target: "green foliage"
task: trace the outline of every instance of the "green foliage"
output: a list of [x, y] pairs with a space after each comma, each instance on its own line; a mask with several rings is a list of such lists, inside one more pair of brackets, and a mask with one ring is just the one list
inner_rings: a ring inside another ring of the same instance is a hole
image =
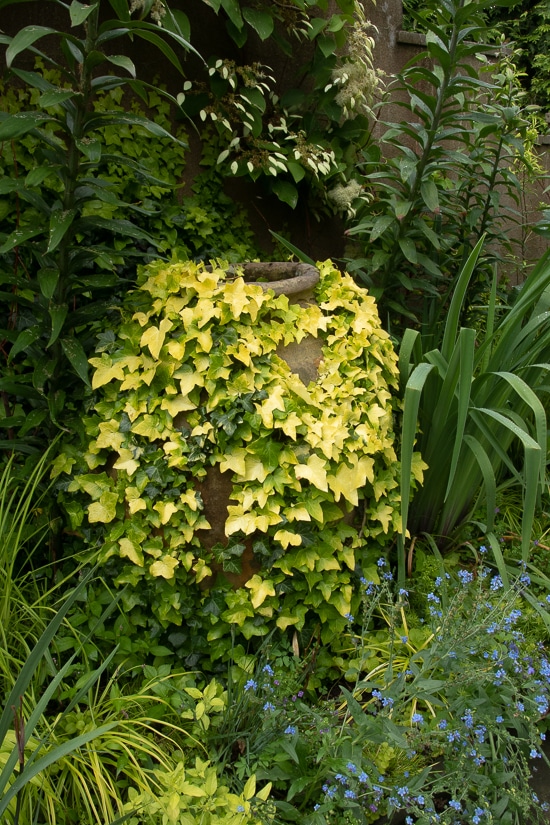
[[219, 783], [216, 766], [197, 757], [193, 765], [189, 765], [182, 755], [175, 768], [170, 771], [157, 770], [155, 775], [160, 790], [140, 792], [133, 789], [125, 810], [131, 815], [128, 820], [129, 825], [144, 823], [150, 825], [219, 825], [259, 825], [268, 821], [270, 806], [265, 804], [269, 795], [271, 784], [267, 784], [256, 793], [256, 778], [251, 775], [240, 794], [231, 793], [226, 785]]
[[[373, 115], [372, 107], [381, 85], [380, 77], [373, 65], [374, 42], [361, 3], [340, 1], [337, 13], [327, 13], [326, 3], [291, 2], [284, 7], [274, 4], [262, 4], [261, 10], [239, 9], [238, 3], [230, 2], [237, 17], [230, 16], [229, 32], [241, 48], [246, 39], [246, 20], [260, 37], [280, 46], [297, 66], [289, 89], [273, 76], [273, 69], [258, 62], [240, 66], [232, 57], [209, 55], [207, 75], [186, 82], [177, 99], [188, 116], [209, 124], [203, 136], [203, 164], [220, 169], [226, 176], [246, 177], [293, 208], [301, 201], [310, 210], [347, 211], [351, 201], [342, 197], [338, 180], [336, 198], [330, 193], [335, 174], [351, 172], [358, 149], [369, 139]], [[281, 33], [292, 33], [294, 44]]]
[[[478, 343], [475, 329], [459, 327], [459, 318], [481, 245], [481, 240], [461, 273], [453, 294], [443, 335], [438, 347], [415, 331], [407, 330], [400, 349], [400, 370], [404, 402], [402, 443], [403, 495], [403, 526], [407, 525], [410, 536], [428, 532], [443, 546], [472, 514], [481, 491], [486, 513], [486, 531], [493, 530], [498, 483], [512, 479], [523, 491], [522, 536], [523, 561], [527, 562], [535, 509], [545, 488], [547, 452], [547, 419], [542, 401], [548, 394], [547, 376], [550, 364], [546, 362], [549, 336], [550, 263], [547, 253], [531, 272], [510, 307], [502, 308], [499, 318], [495, 317], [496, 275], [488, 308], [486, 330]], [[407, 468], [412, 449], [419, 449], [428, 466], [423, 487], [411, 499], [408, 493]]]
[[364, 154], [359, 183], [372, 194], [370, 199], [357, 206], [357, 219], [347, 234], [360, 240], [348, 268], [369, 287], [398, 331], [400, 316], [421, 323], [435, 331], [447, 306], [447, 294], [467, 256], [483, 234], [487, 239], [476, 277], [469, 289], [470, 300], [489, 282], [490, 263], [511, 249], [506, 227], [518, 217], [515, 211], [521, 191], [519, 171], [533, 165], [532, 145], [536, 137], [509, 56], [497, 53], [495, 63], [479, 55], [486, 27], [482, 13], [485, 3], [452, 0], [430, 5], [431, 13], [423, 22], [426, 30], [426, 49], [406, 65], [392, 88], [392, 101], [403, 110], [403, 120], [386, 124], [390, 128]]
[[515, 62], [521, 72], [522, 84], [528, 91], [530, 100], [547, 112], [550, 108], [550, 9], [546, 0], [517, 0], [504, 8], [494, 7], [489, 10], [488, 23], [495, 28], [495, 35], [513, 44]]
[[[1, 422], [8, 430], [8, 446], [29, 450], [34, 445], [28, 437], [33, 428], [51, 422], [57, 425], [67, 397], [67, 369], [88, 383], [87, 349], [91, 322], [105, 314], [109, 295], [118, 284], [121, 256], [112, 235], [126, 239], [118, 246], [126, 261], [132, 251], [127, 241], [163, 248], [129, 213], [147, 217], [156, 211], [152, 200], [135, 202], [138, 192], [111, 190], [113, 167], [126, 170], [149, 187], [166, 187], [147, 157], [136, 157], [126, 142], [131, 130], [140, 129], [152, 137], [183, 144], [161, 125], [140, 113], [102, 108], [126, 85], [147, 102], [147, 86], [135, 80], [136, 70], [130, 57], [114, 54], [113, 41], [127, 35], [154, 43], [180, 72], [180, 60], [166, 40], [171, 39], [179, 49], [191, 48], [175, 26], [169, 32], [143, 20], [132, 20], [125, 3], [109, 3], [117, 18], [99, 20], [100, 2], [88, 6], [75, 1], [70, 8], [70, 29], [60, 32], [44, 26], [25, 26], [13, 37], [0, 34], [12, 83], [8, 101], [16, 111], [3, 111], [0, 118], [0, 138], [3, 148], [1, 188], [3, 217], [11, 211], [10, 204], [15, 203], [14, 218], [5, 222], [6, 231], [0, 234], [0, 279], [3, 303], [2, 332], [10, 371], [1, 379], [5, 413]], [[41, 53], [35, 45], [46, 36], [56, 39], [56, 59]], [[16, 67], [22, 56], [31, 53], [42, 58], [33, 71]], [[98, 72], [122, 69], [130, 77]], [[156, 89], [153, 93], [152, 104], [157, 106]], [[55, 73], [43, 70], [46, 63]]]
[[[231, 627], [248, 638], [265, 635], [270, 627], [302, 629], [313, 620], [320, 621], [323, 641], [336, 636], [353, 604], [352, 571], [368, 545], [383, 547], [392, 538], [399, 519], [398, 467], [393, 445], [391, 392], [396, 380], [396, 362], [388, 335], [381, 329], [373, 301], [328, 262], [321, 264], [315, 303], [300, 305], [237, 277], [231, 280], [221, 266], [209, 271], [192, 263], [156, 263], [143, 269], [140, 289], [128, 297], [125, 317], [115, 336], [106, 337], [93, 363], [92, 387], [98, 391], [85, 422], [88, 438], [83, 467], [81, 445], [66, 448], [55, 464], [56, 475], [72, 475], [63, 498], [74, 529], [82, 529], [91, 544], [101, 543], [98, 559], [118, 582], [132, 585], [126, 603], [138, 625], [181, 626], [179, 647], [186, 652], [204, 650], [214, 660], [227, 652]], [[303, 380], [287, 362], [291, 350], [301, 341], [315, 347], [310, 359], [314, 373]], [[363, 512], [361, 534], [342, 517], [359, 505]], [[224, 494], [208, 485], [221, 474], [232, 481]], [[210, 519], [219, 518], [215, 541], [209, 540]], [[411, 465], [417, 480], [422, 476], [418, 455]], [[231, 588], [232, 574], [243, 587]]]

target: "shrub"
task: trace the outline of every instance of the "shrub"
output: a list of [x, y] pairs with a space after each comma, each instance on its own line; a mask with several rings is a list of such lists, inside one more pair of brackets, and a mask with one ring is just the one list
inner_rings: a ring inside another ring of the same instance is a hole
[[[270, 627], [303, 629], [308, 618], [321, 623], [321, 637], [326, 642], [343, 628], [354, 603], [351, 574], [368, 546], [386, 547], [396, 531], [400, 502], [392, 420], [397, 365], [390, 340], [380, 326], [374, 301], [326, 261], [316, 293], [318, 304], [296, 305], [238, 277], [230, 282], [223, 268], [157, 262], [143, 269], [139, 289], [126, 301], [126, 314], [117, 333], [106, 337], [92, 362], [94, 395], [85, 423], [88, 441], [82, 466], [79, 448], [68, 446], [56, 464], [56, 473], [73, 472], [64, 501], [74, 528], [82, 528], [97, 558], [118, 584], [131, 584], [127, 605], [140, 625], [149, 625], [152, 610], [158, 629], [182, 624], [179, 636], [181, 650], [204, 648], [214, 658], [227, 644], [231, 626], [248, 638], [265, 635]], [[222, 520], [221, 542], [212, 545], [203, 497], [210, 476], [219, 471], [229, 482], [231, 501]], [[285, 348], [308, 337], [317, 340], [318, 376], [306, 386], [285, 361]], [[360, 532], [342, 517], [358, 505], [363, 512]], [[243, 559], [248, 570], [234, 590], [226, 577], [242, 575]], [[419, 478], [422, 466], [415, 456], [412, 469]]]

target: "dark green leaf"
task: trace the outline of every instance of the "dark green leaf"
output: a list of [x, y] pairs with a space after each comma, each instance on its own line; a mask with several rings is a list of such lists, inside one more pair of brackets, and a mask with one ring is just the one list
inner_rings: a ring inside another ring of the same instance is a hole
[[41, 293], [44, 297], [49, 300], [53, 297], [59, 278], [59, 270], [51, 268], [53, 269], [41, 269], [38, 273], [38, 281]]
[[72, 209], [63, 211], [59, 210], [52, 212], [50, 219], [49, 241], [48, 243], [47, 252], [51, 252], [55, 250], [67, 232], [73, 221], [76, 215], [76, 210]]
[[21, 112], [7, 117], [0, 122], [0, 142], [7, 141], [20, 137], [44, 122], [54, 120], [52, 116], [39, 112]]
[[431, 180], [426, 180], [421, 185], [421, 194], [425, 204], [430, 211], [434, 212], [439, 209], [439, 203], [438, 190], [436, 184]]
[[6, 51], [6, 63], [9, 68], [17, 55], [29, 47], [37, 40], [49, 34], [57, 34], [56, 30], [48, 27], [31, 25], [23, 28], [14, 36]]
[[297, 206], [298, 200], [298, 191], [292, 183], [282, 180], [275, 180], [272, 186], [273, 190], [279, 199], [280, 200], [288, 204], [293, 209]]
[[134, 63], [129, 57], [122, 55], [117, 55], [111, 56], [107, 55], [107, 60], [111, 63], [126, 70], [132, 77], [136, 78], [136, 71]]
[[66, 304], [60, 305], [51, 305], [48, 309], [52, 324], [51, 334], [47, 345], [47, 349], [56, 341], [60, 334], [64, 324], [68, 312], [68, 308]]
[[18, 354], [23, 351], [25, 351], [40, 337], [41, 331], [36, 325], [35, 327], [31, 327], [24, 330], [19, 333], [16, 340], [9, 353], [8, 361], [10, 361]]
[[76, 93], [70, 90], [50, 90], [40, 95], [39, 100], [39, 104], [44, 108], [46, 108], [58, 105], [76, 96]]
[[241, 29], [243, 25], [243, 20], [241, 14], [239, 3], [235, 0], [221, 0], [221, 6], [227, 14], [231, 22], [239, 29]]
[[271, 36], [274, 28], [274, 20], [271, 14], [265, 11], [245, 7], [242, 12], [244, 18], [256, 31], [262, 40], [265, 40]]
[[94, 3], [93, 5], [89, 5], [78, 2], [78, 0], [73, 0], [70, 6], [69, 10], [71, 22], [71, 26], [78, 26], [85, 22], [89, 15], [94, 12], [98, 5], [98, 3]]

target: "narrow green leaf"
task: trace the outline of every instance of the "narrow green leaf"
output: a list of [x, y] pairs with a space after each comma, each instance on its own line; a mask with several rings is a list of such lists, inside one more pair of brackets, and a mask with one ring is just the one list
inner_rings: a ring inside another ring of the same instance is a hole
[[39, 98], [39, 104], [44, 108], [46, 108], [58, 105], [76, 96], [76, 93], [70, 90], [55, 89], [57, 90], [52, 90], [42, 93]]
[[53, 211], [50, 218], [49, 243], [48, 241], [47, 253], [55, 250], [67, 232], [73, 221], [76, 215], [76, 209], [62, 211], [58, 210]]
[[406, 535], [410, 497], [412, 462], [417, 429], [417, 419], [421, 395], [428, 376], [434, 368], [433, 364], [421, 363], [413, 371], [406, 385], [404, 394], [401, 454], [401, 528], [403, 541]]
[[118, 722], [111, 722], [75, 737], [54, 748], [40, 759], [25, 768], [9, 788], [5, 790], [0, 800], [0, 816], [5, 812], [8, 806], [24, 786], [51, 765], [91, 741], [100, 737], [117, 726]]
[[484, 486], [486, 509], [486, 531], [493, 531], [494, 517], [496, 510], [496, 496], [497, 488], [493, 465], [487, 453], [479, 440], [470, 435], [466, 434], [464, 437], [464, 442], [470, 449], [480, 469], [482, 475]]
[[[31, 680], [45, 652], [68, 612], [92, 577], [91, 571], [81, 581], [75, 590], [69, 595], [44, 631], [25, 662], [5, 703], [3, 712], [0, 718], [0, 744], [4, 741], [7, 732], [12, 725], [13, 717], [12, 706], [18, 706], [20, 697], [24, 695]], [[29, 730], [25, 732], [30, 736], [33, 730]], [[0, 782], [0, 794], [4, 788]]]
[[42, 233], [43, 229], [41, 227], [25, 230], [16, 230], [11, 234], [0, 248], [0, 254], [3, 254], [22, 244], [28, 240]]
[[101, 159], [102, 144], [99, 140], [89, 139], [82, 140], [77, 140], [76, 144], [79, 149], [92, 164], [97, 164]]
[[40, 269], [37, 276], [40, 289], [41, 292], [44, 297], [49, 300], [53, 297], [59, 278], [59, 269], [51, 268]]
[[302, 262], [310, 264], [316, 267], [316, 262], [295, 246], [286, 239], [276, 233], [271, 229], [270, 232], [276, 240], [284, 246], [296, 257]]
[[68, 312], [68, 308], [66, 304], [60, 305], [50, 305], [48, 309], [52, 325], [50, 338], [45, 348], [49, 348], [58, 338], [62, 330]]
[[189, 19], [185, 13], [178, 9], [174, 9], [166, 8], [166, 13], [163, 19], [163, 29], [178, 35], [185, 40], [189, 42], [191, 35], [191, 29]]
[[89, 365], [88, 360], [80, 342], [75, 338], [62, 338], [60, 341], [63, 351], [75, 371], [86, 385], [90, 386], [88, 374]]
[[30, 46], [39, 39], [49, 34], [58, 34], [56, 30], [49, 27], [31, 25], [23, 28], [12, 38], [11, 42], [6, 51], [6, 64], [9, 69], [15, 57]]
[[472, 382], [474, 371], [474, 361], [476, 334], [475, 329], [463, 328], [460, 331], [458, 344], [459, 346], [460, 360], [457, 405], [457, 418], [455, 436], [447, 486], [445, 494], [445, 500], [450, 495], [455, 478], [469, 411]]
[[77, 0], [73, 0], [69, 8], [71, 22], [71, 26], [78, 26], [85, 22], [89, 15], [95, 11], [98, 5], [98, 2], [91, 5], [83, 4]]
[[411, 238], [404, 237], [406, 238], [399, 238], [398, 242], [402, 252], [405, 258], [410, 262], [414, 264], [418, 263], [416, 248], [414, 243]]
[[106, 55], [108, 61], [113, 64], [124, 69], [134, 78], [136, 77], [136, 70], [134, 62], [128, 57], [124, 55], [114, 55], [112, 56]]
[[8, 358], [8, 362], [21, 352], [26, 350], [40, 337], [41, 331], [37, 325], [23, 330], [18, 334], [17, 338], [10, 351]]
[[395, 218], [389, 214], [384, 216], [380, 216], [374, 221], [372, 229], [369, 238], [371, 242], [378, 239], [391, 225], [395, 223]]
[[426, 180], [421, 185], [421, 195], [424, 202], [428, 209], [432, 212], [439, 210], [439, 199], [437, 186], [433, 180]]
[[243, 25], [243, 20], [241, 14], [240, 6], [237, 0], [221, 0], [221, 5], [224, 10], [233, 24], [237, 29], [241, 29]]
[[19, 112], [1, 120], [0, 125], [0, 142], [7, 141], [20, 137], [32, 130], [42, 123], [53, 120], [52, 116], [39, 112]]
[[468, 258], [458, 277], [457, 283], [454, 288], [450, 306], [448, 311], [441, 351], [444, 358], [449, 361], [457, 336], [458, 321], [466, 293], [467, 288], [475, 267], [485, 239], [485, 235], [483, 235]]

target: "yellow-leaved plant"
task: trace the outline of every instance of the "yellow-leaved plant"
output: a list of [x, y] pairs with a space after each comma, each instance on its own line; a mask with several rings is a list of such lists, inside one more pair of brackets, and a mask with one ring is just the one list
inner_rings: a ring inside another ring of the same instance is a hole
[[[398, 370], [391, 340], [380, 324], [374, 299], [328, 261], [317, 265], [321, 276], [312, 302], [291, 303], [289, 298], [248, 282], [219, 263], [209, 268], [190, 262], [156, 262], [143, 268], [139, 288], [127, 297], [124, 318], [115, 333], [103, 335], [93, 366], [91, 411], [85, 421], [88, 443], [83, 459], [76, 446], [68, 446], [56, 462], [55, 473], [71, 475], [64, 501], [73, 523], [99, 548], [92, 553], [118, 585], [129, 584], [126, 607], [140, 626], [156, 625], [155, 634], [179, 624], [176, 648], [208, 651], [215, 658], [226, 652], [231, 627], [248, 639], [279, 629], [320, 626], [323, 643], [341, 632], [360, 599], [355, 583], [372, 555], [388, 547], [399, 528], [400, 499], [393, 419]], [[307, 384], [285, 359], [288, 351], [305, 340], [316, 343], [318, 356]], [[205, 505], [213, 472], [223, 479], [230, 492]], [[221, 542], [211, 520], [222, 513]], [[412, 470], [419, 481], [423, 467], [418, 460]]]

